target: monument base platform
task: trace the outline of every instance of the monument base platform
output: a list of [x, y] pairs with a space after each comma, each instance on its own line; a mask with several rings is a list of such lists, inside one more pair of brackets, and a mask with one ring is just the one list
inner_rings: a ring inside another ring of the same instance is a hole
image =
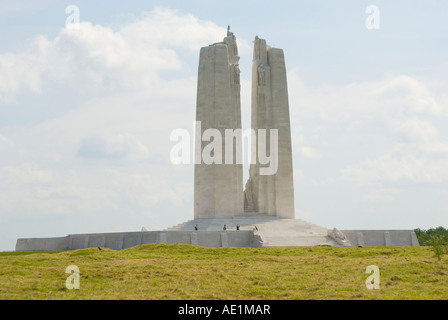
[[226, 219], [196, 219], [185, 222], [162, 231], [120, 232], [114, 233], [76, 234], [55, 238], [26, 238], [17, 240], [16, 251], [47, 251], [74, 250], [92, 247], [100, 247], [120, 250], [147, 243], [190, 244], [208, 247], [271, 247], [284, 246], [289, 247], [327, 245], [337, 247], [360, 246], [419, 246], [418, 240], [413, 230], [343, 230], [329, 229], [298, 219], [287, 219], [252, 213]]
[[320, 226], [298, 219], [288, 219], [268, 216], [250, 212], [233, 218], [201, 219], [190, 220], [167, 229], [167, 231], [190, 231], [195, 230], [196, 225], [198, 230], [209, 231], [223, 231], [224, 225], [226, 226], [226, 230], [236, 230], [236, 226], [239, 225], [239, 230], [248, 231], [252, 230], [255, 236], [260, 236], [261, 247], [290, 246], [305, 246], [328, 245], [337, 247], [346, 246], [418, 246], [418, 240], [413, 230], [342, 230], [330, 229]]
[[248, 215], [243, 215], [232, 218], [221, 218], [213, 219], [211, 218], [191, 220], [170, 228], [166, 231], [190, 231], [195, 230], [196, 224], [199, 231], [223, 231], [225, 225], [227, 231], [232, 231], [237, 230], [237, 224], [240, 231], [252, 231], [261, 238], [263, 247], [284, 246], [307, 246], [322, 245], [341, 246], [328, 235], [328, 229], [297, 219], [285, 219], [256, 214], [252, 214]]

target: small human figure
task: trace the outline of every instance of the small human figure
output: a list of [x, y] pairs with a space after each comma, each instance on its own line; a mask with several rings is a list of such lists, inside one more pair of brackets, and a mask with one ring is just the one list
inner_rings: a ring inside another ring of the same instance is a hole
[[226, 224], [224, 224], [223, 230], [226, 231], [227, 227], [226, 228]]
[[236, 226], [236, 230], [240, 230], [240, 225], [238, 223]]
[[198, 224], [196, 224], [194, 228], [195, 228], [196, 232], [198, 229]]

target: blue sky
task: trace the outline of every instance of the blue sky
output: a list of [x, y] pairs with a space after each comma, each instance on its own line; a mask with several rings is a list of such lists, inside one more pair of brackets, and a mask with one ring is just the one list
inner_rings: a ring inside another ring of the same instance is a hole
[[[284, 49], [287, 68], [293, 144], [296, 217], [331, 228], [348, 229], [392, 229], [425, 228], [448, 225], [448, 94], [448, 3], [444, 1], [232, 1], [0, 1], [0, 250], [13, 250], [17, 238], [59, 236], [71, 233], [137, 231], [143, 226], [150, 230], [159, 230], [193, 218], [193, 167], [188, 165], [174, 166], [169, 160], [171, 131], [178, 128], [192, 129], [195, 111], [197, 65], [200, 47], [222, 40], [229, 24], [237, 37], [241, 59], [243, 125], [249, 128], [251, 51], [252, 41], [256, 34], [273, 46]], [[77, 5], [80, 11], [80, 30], [66, 30], [66, 11], [68, 5]], [[380, 30], [368, 30], [365, 25], [368, 5], [376, 5], [380, 11]]]

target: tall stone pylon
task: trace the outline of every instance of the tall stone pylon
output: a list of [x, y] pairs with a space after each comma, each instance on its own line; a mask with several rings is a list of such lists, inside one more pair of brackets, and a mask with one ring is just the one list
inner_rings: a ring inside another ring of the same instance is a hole
[[[268, 46], [265, 40], [256, 37], [254, 43], [254, 49], [252, 75], [252, 94], [251, 127], [259, 144], [252, 143], [252, 148], [260, 147], [259, 129], [265, 129], [268, 137], [271, 129], [278, 129], [278, 166], [276, 174], [266, 175], [261, 174], [261, 170], [264, 166], [257, 158], [250, 167], [250, 174], [244, 191], [245, 199], [245, 210], [282, 218], [295, 219], [294, 204], [293, 170], [292, 159], [291, 136], [289, 106], [285, 60], [283, 50]], [[272, 149], [269, 145], [271, 140], [267, 137], [266, 141], [267, 145], [266, 150]], [[253, 149], [252, 155], [256, 154]]]
[[[244, 212], [242, 162], [242, 140], [241, 135], [235, 135], [232, 139], [231, 155], [232, 161], [226, 163], [226, 154], [230, 153], [228, 148], [226, 151], [226, 130], [241, 130], [240, 74], [238, 49], [235, 35], [231, 32], [229, 27], [227, 31], [227, 35], [222, 42], [217, 43], [201, 48], [198, 72], [195, 144], [194, 192], [194, 219], [207, 218], [230, 218]], [[215, 137], [211, 137], [203, 134], [206, 130], [217, 133], [221, 136], [222, 155], [217, 155], [217, 150], [210, 151], [210, 144], [218, 142]], [[212, 163], [203, 157], [211, 155], [213, 159]]]

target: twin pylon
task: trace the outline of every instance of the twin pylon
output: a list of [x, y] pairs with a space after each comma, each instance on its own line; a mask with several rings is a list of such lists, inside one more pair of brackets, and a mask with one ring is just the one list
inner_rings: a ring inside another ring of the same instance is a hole
[[[223, 41], [201, 48], [198, 75], [196, 121], [201, 124], [200, 129], [196, 131], [195, 155], [201, 155], [205, 152], [216, 153], [215, 146], [227, 152], [220, 154], [224, 158], [214, 163], [206, 163], [202, 160], [195, 164], [194, 183], [194, 219], [207, 218], [230, 218], [241, 215], [245, 212], [255, 212], [265, 215], [294, 219], [294, 195], [290, 119], [285, 61], [283, 50], [268, 46], [265, 40], [255, 36], [252, 73], [252, 104], [251, 109], [252, 155], [249, 178], [243, 190], [242, 145], [241, 123], [240, 75], [238, 49], [235, 35], [228, 28], [227, 35]], [[229, 141], [215, 141], [210, 137], [204, 137], [204, 132], [210, 132], [210, 128], [221, 137], [226, 137], [226, 130], [234, 132], [229, 150]], [[269, 151], [270, 164], [259, 157], [260, 150]], [[230, 158], [234, 161], [225, 161], [224, 157]]]

